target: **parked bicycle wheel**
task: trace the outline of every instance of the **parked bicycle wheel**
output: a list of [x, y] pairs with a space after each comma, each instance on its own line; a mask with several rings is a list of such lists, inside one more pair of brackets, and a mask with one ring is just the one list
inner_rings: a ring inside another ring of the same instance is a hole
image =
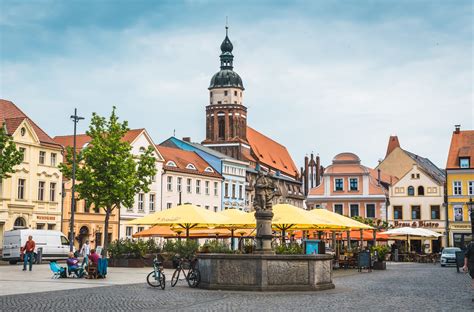
[[171, 286], [174, 287], [177, 283], [179, 279], [180, 272], [181, 271], [177, 269], [173, 274], [171, 281]]
[[[158, 287], [162, 284], [159, 279], [158, 281], [155, 275], [155, 271], [153, 271], [149, 273], [146, 280], [147, 280], [148, 285], [150, 285], [152, 287]], [[164, 275], [162, 274], [161, 275], [164, 279]], [[163, 285], [162, 288], [164, 289]]]
[[166, 278], [164, 274], [162, 273], [161, 272], [160, 281], [160, 285], [163, 291], [165, 289], [166, 285]]
[[198, 286], [200, 282], [201, 279], [200, 272], [198, 269], [194, 269], [189, 272], [187, 280], [189, 287], [194, 288]]

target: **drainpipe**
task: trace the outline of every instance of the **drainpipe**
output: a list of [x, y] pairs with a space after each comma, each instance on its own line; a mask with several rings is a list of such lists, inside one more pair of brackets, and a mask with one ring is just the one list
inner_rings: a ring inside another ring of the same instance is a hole
[[445, 209], [445, 217], [446, 237], [446, 246], [444, 247], [449, 247], [450, 245], [450, 240], [449, 221], [449, 206], [447, 190], [447, 179], [448, 175], [447, 170], [445, 170], [445, 174], [446, 178], [443, 185], [444, 191], [444, 201], [443, 205]]

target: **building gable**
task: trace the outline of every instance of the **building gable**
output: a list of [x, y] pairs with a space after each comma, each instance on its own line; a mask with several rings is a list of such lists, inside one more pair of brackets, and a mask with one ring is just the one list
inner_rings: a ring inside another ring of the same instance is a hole
[[411, 169], [415, 163], [413, 159], [402, 149], [400, 147], [396, 147], [375, 169], [380, 169], [382, 173], [394, 176], [400, 178], [405, 175], [407, 171]]
[[40, 141], [33, 128], [30, 123], [29, 123], [27, 118], [24, 118], [19, 124], [16, 128], [16, 130], [12, 133], [12, 137], [14, 141], [18, 143], [22, 143], [30, 145], [40, 145]]

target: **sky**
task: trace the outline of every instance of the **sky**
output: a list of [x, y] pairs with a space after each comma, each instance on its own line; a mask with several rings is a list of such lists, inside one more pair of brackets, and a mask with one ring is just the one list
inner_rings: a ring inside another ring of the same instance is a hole
[[402, 148], [431, 159], [438, 166], [444, 168], [454, 124], [461, 124], [461, 129], [474, 129], [473, 1], [371, 1], [367, 0], [323, 1], [155, 1], [147, 0], [125, 1], [100, 0], [92, 1], [19, 1], [1, 0], [0, 5], [0, 98], [13, 101], [51, 136], [72, 134], [73, 124], [69, 118], [75, 107], [86, 120], [79, 123], [78, 132], [85, 133], [92, 111], [108, 117], [114, 105], [120, 117], [128, 121], [131, 128], [146, 128], [157, 145], [175, 133], [178, 138], [188, 136], [198, 143], [205, 138], [205, 107], [209, 99], [208, 87], [212, 75], [219, 70], [219, 47], [225, 36], [225, 23], [228, 16], [229, 36], [234, 46], [234, 70], [242, 77], [245, 89], [243, 102], [248, 108], [248, 124], [287, 147], [298, 167], [302, 165], [305, 154], [319, 154], [323, 165], [328, 166], [337, 153], [355, 152], [366, 166], [373, 167], [384, 157], [389, 136], [398, 135]]

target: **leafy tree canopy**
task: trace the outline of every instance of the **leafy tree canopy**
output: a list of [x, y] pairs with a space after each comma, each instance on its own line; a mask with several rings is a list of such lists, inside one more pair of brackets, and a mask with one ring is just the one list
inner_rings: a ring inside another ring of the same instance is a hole
[[22, 152], [18, 151], [14, 142], [12, 138], [7, 134], [6, 129], [4, 124], [0, 126], [0, 182], [10, 176], [9, 174], [14, 172], [13, 167], [21, 163], [23, 158]]

